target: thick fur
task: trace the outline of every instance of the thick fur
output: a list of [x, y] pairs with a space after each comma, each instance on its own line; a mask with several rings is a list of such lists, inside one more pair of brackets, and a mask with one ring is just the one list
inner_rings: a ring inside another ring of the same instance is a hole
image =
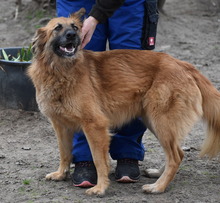
[[[174, 58], [164, 53], [158, 53], [151, 51], [129, 50], [117, 50], [101, 52], [95, 52], [83, 50], [78, 46], [77, 52], [71, 57], [62, 57], [54, 53], [53, 44], [59, 37], [63, 37], [65, 30], [70, 29], [72, 24], [78, 27], [76, 37], [80, 36], [82, 25], [79, 19], [83, 10], [67, 18], [54, 18], [44, 27], [37, 30], [33, 42], [34, 57], [33, 62], [29, 69], [28, 73], [36, 88], [36, 97], [41, 112], [48, 117], [54, 128], [58, 141], [60, 153], [60, 165], [57, 171], [47, 175], [46, 179], [59, 180], [65, 179], [71, 162], [72, 138], [73, 132], [83, 129], [90, 147], [98, 175], [97, 185], [87, 190], [87, 194], [104, 194], [109, 184], [108, 174], [109, 168], [108, 153], [111, 137], [110, 128], [119, 127], [136, 117], [142, 117], [145, 124], [156, 136], [164, 150], [166, 158], [166, 162], [163, 173], [154, 184], [147, 184], [143, 186], [143, 191], [151, 193], [158, 193], [163, 192], [174, 177], [184, 156], [180, 143], [198, 120], [202, 118], [208, 125], [208, 135], [203, 147], [201, 154], [215, 157], [220, 151], [220, 94], [206, 78], [190, 64]], [[62, 25], [62, 29], [56, 29], [57, 24]]]

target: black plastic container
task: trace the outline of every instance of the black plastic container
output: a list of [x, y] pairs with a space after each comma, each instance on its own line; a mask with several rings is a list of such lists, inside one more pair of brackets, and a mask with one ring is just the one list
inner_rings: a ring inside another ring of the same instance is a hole
[[12, 48], [14, 47], [10, 48], [0, 48], [0, 105], [6, 108], [19, 109], [31, 111], [38, 111], [38, 109], [35, 97], [35, 89], [31, 80], [30, 79], [26, 74], [27, 67], [32, 63], [30, 62], [21, 62], [7, 61], [2, 59], [2, 49], [4, 49], [7, 54], [16, 57], [18, 53], [21, 49], [21, 47]]

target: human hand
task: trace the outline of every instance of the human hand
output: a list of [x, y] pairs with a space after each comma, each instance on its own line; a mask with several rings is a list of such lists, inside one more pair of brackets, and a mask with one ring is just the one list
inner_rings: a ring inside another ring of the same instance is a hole
[[81, 45], [83, 49], [86, 46], [91, 39], [96, 27], [98, 23], [98, 22], [94, 17], [90, 16], [83, 22], [82, 33], [81, 37], [82, 41], [82, 45]]

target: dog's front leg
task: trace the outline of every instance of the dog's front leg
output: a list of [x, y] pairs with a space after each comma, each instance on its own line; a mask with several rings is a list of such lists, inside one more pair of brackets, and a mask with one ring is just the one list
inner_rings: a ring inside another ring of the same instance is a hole
[[73, 132], [69, 130], [66, 126], [62, 125], [59, 121], [55, 120], [51, 120], [51, 122], [55, 131], [57, 137], [60, 154], [60, 163], [59, 167], [57, 171], [46, 175], [46, 179], [49, 180], [61, 180], [65, 179], [69, 171], [71, 160], [72, 162], [72, 156], [71, 152], [72, 148], [72, 144]]
[[94, 163], [96, 167], [98, 179], [97, 181], [97, 185], [87, 190], [86, 193], [90, 195], [95, 194], [99, 195], [103, 195], [109, 184], [109, 180], [108, 176], [109, 170], [109, 154], [108, 156], [111, 135], [109, 132], [107, 122], [103, 121], [105, 120], [103, 117], [102, 119], [98, 119], [98, 121], [96, 122], [87, 123], [83, 126], [83, 130], [85, 134], [90, 147], [90, 148], [93, 158]]

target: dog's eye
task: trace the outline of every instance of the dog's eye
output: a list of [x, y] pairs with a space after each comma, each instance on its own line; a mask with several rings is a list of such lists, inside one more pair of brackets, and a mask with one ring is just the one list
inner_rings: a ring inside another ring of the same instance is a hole
[[58, 24], [55, 28], [54, 30], [58, 31], [62, 30], [63, 26], [60, 24]]
[[78, 27], [73, 24], [71, 24], [72, 27], [74, 31], [77, 31], [78, 29]]

